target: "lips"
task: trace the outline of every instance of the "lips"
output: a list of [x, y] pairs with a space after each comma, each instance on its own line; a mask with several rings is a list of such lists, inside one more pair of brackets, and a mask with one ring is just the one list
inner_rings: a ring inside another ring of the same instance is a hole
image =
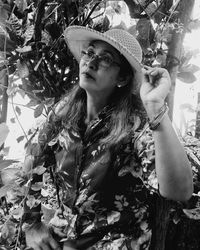
[[82, 73], [86, 78], [95, 80], [95, 78], [88, 72], [86, 71]]

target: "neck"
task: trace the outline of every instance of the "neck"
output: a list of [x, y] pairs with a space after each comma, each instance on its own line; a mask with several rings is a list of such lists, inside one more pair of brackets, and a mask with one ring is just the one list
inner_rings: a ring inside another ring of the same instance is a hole
[[88, 123], [96, 117], [98, 113], [102, 110], [107, 103], [107, 99], [102, 97], [102, 96], [99, 97], [95, 96], [91, 96], [91, 95], [87, 93], [87, 114], [86, 123]]

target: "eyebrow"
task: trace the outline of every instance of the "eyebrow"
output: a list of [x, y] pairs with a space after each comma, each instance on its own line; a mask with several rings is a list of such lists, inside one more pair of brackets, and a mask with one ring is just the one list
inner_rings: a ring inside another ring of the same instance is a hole
[[[116, 56], [110, 51], [105, 49], [103, 52], [110, 54], [114, 59], [117, 55]], [[90, 42], [88, 46], [88, 47], [92, 46], [91, 47], [95, 48], [94, 42]], [[116, 59], [117, 59], [117, 58], [116, 57]]]

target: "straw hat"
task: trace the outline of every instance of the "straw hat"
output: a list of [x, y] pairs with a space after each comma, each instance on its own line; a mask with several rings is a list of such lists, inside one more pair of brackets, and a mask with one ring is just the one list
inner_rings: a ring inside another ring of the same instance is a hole
[[87, 46], [91, 41], [95, 40], [99, 40], [104, 41], [111, 45], [121, 53], [127, 60], [133, 68], [134, 76], [134, 84], [140, 84], [142, 79], [141, 60], [142, 62], [142, 50], [138, 42], [135, 37], [126, 31], [121, 29], [111, 29], [103, 33], [97, 31], [83, 26], [70, 26], [65, 29], [64, 34], [65, 39], [68, 46], [70, 50], [78, 62], [80, 61], [81, 57], [81, 50]]

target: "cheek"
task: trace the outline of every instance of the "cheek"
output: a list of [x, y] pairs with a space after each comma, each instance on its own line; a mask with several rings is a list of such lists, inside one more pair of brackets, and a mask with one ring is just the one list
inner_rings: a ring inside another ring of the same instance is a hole
[[108, 83], [109, 81], [109, 85], [114, 86], [116, 86], [118, 81], [118, 79], [117, 74], [106, 75], [105, 73], [105, 77], [107, 81]]
[[85, 62], [81, 59], [79, 63], [79, 70], [83, 67], [84, 63]]
[[80, 79], [81, 72], [84, 65], [84, 61], [83, 63], [82, 59], [79, 63], [79, 77]]
[[117, 84], [117, 80], [115, 76], [114, 78], [113, 74], [112, 76], [108, 74], [104, 73], [103, 78], [102, 76], [99, 80], [99, 86], [100, 88], [105, 90], [109, 90], [109, 92], [113, 90], [115, 89], [113, 88], [115, 88]]

